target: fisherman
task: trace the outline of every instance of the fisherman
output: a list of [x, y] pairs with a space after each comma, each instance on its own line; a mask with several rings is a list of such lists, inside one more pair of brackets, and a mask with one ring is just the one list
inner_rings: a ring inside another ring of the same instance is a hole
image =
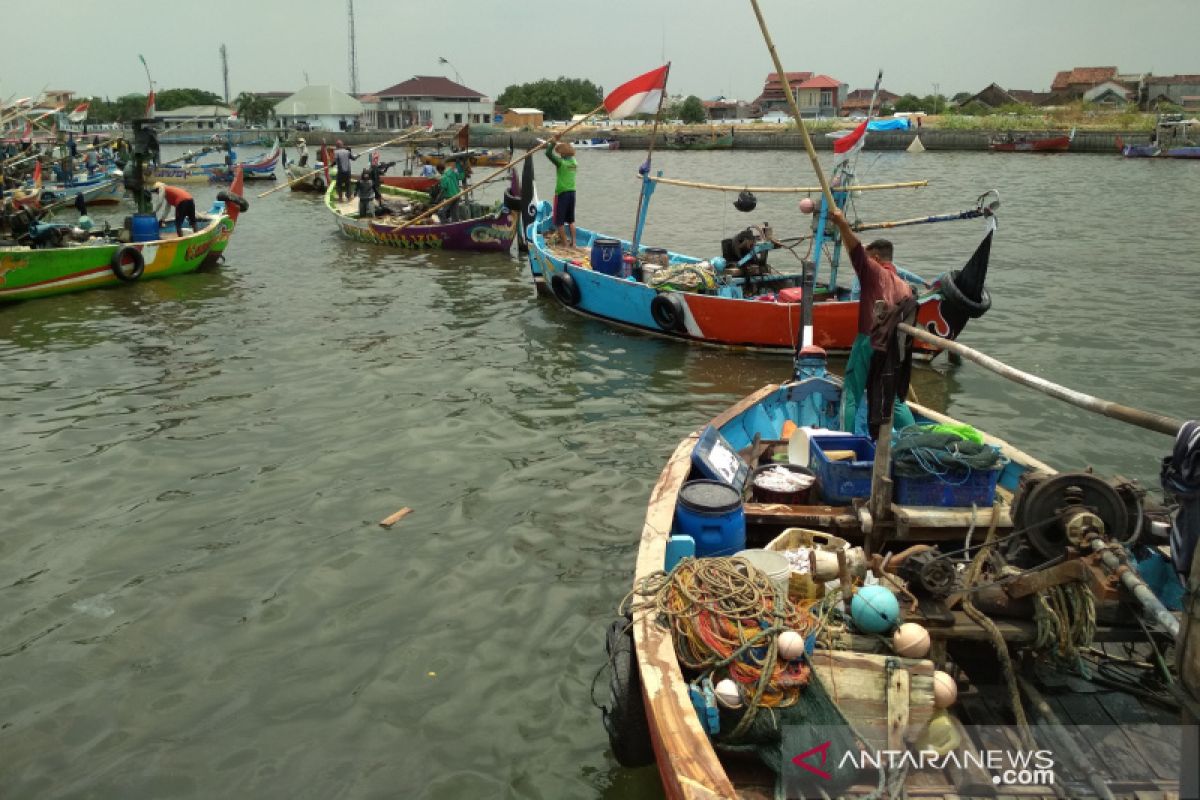
[[577, 163], [575, 159], [575, 149], [571, 143], [558, 141], [561, 134], [550, 138], [551, 145], [546, 151], [548, 159], [557, 167], [554, 206], [554, 224], [557, 229], [560, 243], [571, 247], [575, 247], [575, 219]]
[[359, 202], [359, 217], [366, 217], [371, 216], [370, 208], [371, 200], [376, 197], [376, 191], [370, 167], [363, 169], [356, 185], [356, 192]]
[[297, 140], [297, 147], [299, 155], [298, 165], [302, 167], [306, 166], [308, 158], [307, 146], [304, 138], [300, 136]]
[[370, 173], [374, 189], [374, 199], [379, 205], [383, 205], [382, 189], [383, 181], [383, 176], [390, 167], [394, 166], [395, 162], [381, 162], [378, 151], [374, 151], [370, 157]]
[[425, 162], [422, 166], [421, 173], [421, 177], [432, 178], [436, 178], [440, 175], [438, 169], [433, 163]]
[[168, 208], [175, 208], [175, 225], [177, 236], [182, 236], [183, 224], [185, 220], [190, 220], [192, 232], [199, 230], [197, 223], [195, 203], [192, 195], [180, 187], [170, 186], [160, 181], [155, 183], [154, 188], [153, 207], [157, 218], [161, 221], [165, 221]]
[[453, 163], [444, 161], [441, 167], [442, 173], [438, 186], [442, 200], [455, 198], [445, 206], [444, 215], [448, 221], [455, 221], [458, 217], [458, 209], [460, 198], [456, 197], [460, 192], [460, 173]]
[[66, 147], [68, 154], [72, 159], [78, 156], [78, 147], [73, 132], [69, 132], [66, 144]]
[[340, 138], [336, 143], [336, 148], [333, 155], [333, 159], [336, 165], [336, 188], [339, 201], [343, 201], [350, 194], [351, 166], [350, 162], [358, 157], [351, 154], [350, 149], [344, 145]]
[[85, 156], [85, 163], [88, 175], [89, 178], [93, 178], [99, 167], [99, 156], [96, 147], [88, 150]]
[[[835, 208], [830, 215], [838, 229], [860, 284], [857, 334], [847, 361], [842, 394], [841, 425], [843, 430], [875, 436], [884, 417], [887, 401], [893, 404], [893, 428], [900, 429], [916, 422], [903, 399], [907, 393], [911, 366], [911, 339], [897, 342], [896, 323], [915, 320], [916, 302], [912, 289], [898, 274], [892, 261], [894, 249], [890, 241], [881, 238], [864, 247], [852, 229], [842, 210]], [[876, 303], [882, 301], [885, 306], [883, 317], [876, 314]], [[888, 364], [889, 358], [902, 362], [898, 368]], [[892, 343], [900, 345], [903, 349], [889, 353]], [[867, 403], [862, 403], [864, 391], [867, 395]]]

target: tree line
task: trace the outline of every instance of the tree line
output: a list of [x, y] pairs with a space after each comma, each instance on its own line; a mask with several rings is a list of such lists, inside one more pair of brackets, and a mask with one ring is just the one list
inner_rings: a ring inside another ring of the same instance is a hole
[[[88, 120], [92, 122], [127, 122], [144, 116], [147, 100], [147, 94], [132, 93], [120, 96], [114, 100], [95, 98], [91, 99], [88, 111]], [[155, 101], [157, 111], [169, 111], [188, 106], [199, 105], [226, 105], [221, 96], [209, 91], [192, 88], [173, 88], [156, 92]], [[232, 106], [243, 121], [252, 124], [266, 123], [274, 114], [274, 102], [268, 98], [261, 97], [250, 92], [243, 92], [233, 101]]]

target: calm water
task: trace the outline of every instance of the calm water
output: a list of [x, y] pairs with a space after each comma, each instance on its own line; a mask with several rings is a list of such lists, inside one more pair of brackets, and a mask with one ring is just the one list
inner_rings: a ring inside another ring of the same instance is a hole
[[[0, 796], [7, 798], [395, 798], [652, 798], [660, 793], [654, 769], [626, 771], [613, 762], [587, 688], [603, 655], [603, 630], [629, 582], [647, 494], [677, 439], [736, 398], [788, 374], [787, 359], [733, 354], [617, 333], [536, 297], [516, 257], [401, 253], [342, 241], [316, 198], [284, 192], [254, 200], [218, 271], [0, 308], [0, 454]], [[1141, 162], [1104, 157], [864, 154], [858, 169], [862, 182], [929, 178], [930, 188], [860, 196], [858, 216], [876, 220], [966, 209], [988, 187], [1005, 200], [990, 277], [995, 309], [966, 330], [964, 341], [1016, 366], [1101, 396], [1178, 416], [1200, 415], [1200, 342], [1195, 332], [1200, 164]], [[1169, 439], [1085, 414], [970, 366], [942, 366], [917, 379], [921, 400], [1012, 440], [1058, 467], [1118, 471], [1153, 483]], [[769, 220], [781, 235], [801, 232], [794, 197], [764, 196], [752, 216], [733, 211], [732, 196], [661, 187], [655, 196], [646, 242], [715, 256], [721, 238], [753, 221]], [[749, 185], [813, 183], [802, 153], [660, 153], [654, 163], [672, 177]], [[583, 152], [580, 157], [580, 216], [587, 226], [628, 237], [637, 200], [632, 174], [642, 154]], [[970, 222], [893, 231], [899, 262], [931, 277], [966, 261], [983, 228]], [[375, 523], [404, 505], [415, 513], [389, 531]], [[545, 192], [548, 162], [538, 160]]]

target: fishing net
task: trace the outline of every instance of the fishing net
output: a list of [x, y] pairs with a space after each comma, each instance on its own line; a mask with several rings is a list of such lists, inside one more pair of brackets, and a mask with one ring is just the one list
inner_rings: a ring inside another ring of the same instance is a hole
[[701, 292], [715, 290], [717, 284], [715, 272], [709, 264], [704, 263], [698, 264], [680, 264], [672, 265], [662, 268], [647, 276], [646, 283], [653, 288], [664, 290]]
[[964, 482], [974, 471], [986, 471], [995, 469], [1002, 464], [1002, 457], [996, 448], [979, 442], [966, 439], [959, 432], [947, 429], [937, 430], [932, 426], [918, 424], [906, 427], [898, 432], [892, 446], [893, 472], [898, 477], [919, 478], [934, 474], [948, 482]]

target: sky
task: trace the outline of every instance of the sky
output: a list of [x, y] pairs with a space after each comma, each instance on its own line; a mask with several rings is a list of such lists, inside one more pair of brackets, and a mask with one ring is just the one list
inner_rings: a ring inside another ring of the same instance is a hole
[[[354, 0], [360, 92], [375, 92], [417, 75], [446, 75], [494, 99], [509, 85], [561, 76], [590, 79], [606, 90], [670, 60], [669, 93], [754, 100], [773, 65], [748, 0], [554, 0], [547, 2], [480, 0]], [[1194, 38], [1200, 27], [1200, 0], [903, 0], [758, 0], [785, 70], [827, 73], [854, 88], [870, 88], [879, 69], [884, 71], [883, 87], [899, 94], [977, 92], [993, 81], [1008, 89], [1048, 90], [1056, 71], [1077, 66], [1115, 66], [1126, 73], [1200, 74], [1200, 53]], [[40, 39], [53, 56], [30, 58], [28, 47], [0, 47], [0, 100], [36, 95], [44, 89], [71, 89], [80, 97], [146, 93], [148, 80], [137, 55], [144, 54], [157, 88], [200, 88], [223, 94], [219, 46], [227, 45], [231, 98], [242, 91], [296, 91], [307, 82], [349, 89], [347, 4], [341, 0], [206, 0], [198, 5], [173, 5], [140, 0], [58, 0], [55, 13], [73, 24], [52, 25], [53, 34]]]

